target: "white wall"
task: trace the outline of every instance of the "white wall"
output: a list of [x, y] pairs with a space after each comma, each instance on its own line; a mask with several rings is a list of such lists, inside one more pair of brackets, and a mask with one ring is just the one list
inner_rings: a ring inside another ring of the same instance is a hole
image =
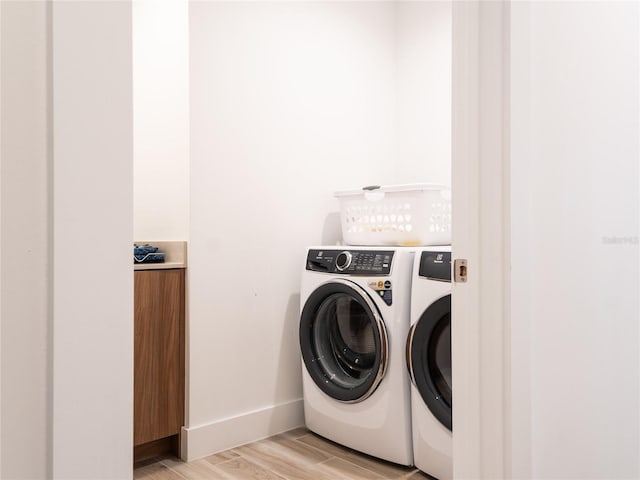
[[[518, 457], [531, 468], [514, 465], [515, 476], [534, 478], [640, 478], [640, 455], [639, 272], [638, 238], [639, 230], [639, 86], [640, 6], [635, 2], [534, 2], [523, 6], [515, 5], [511, 22], [512, 40], [512, 127], [517, 133], [512, 139], [512, 220], [513, 268], [512, 272], [514, 344], [525, 348], [513, 350], [513, 377], [530, 397], [530, 421], [514, 424], [516, 445], [530, 444], [530, 460], [519, 450]], [[514, 404], [523, 397], [522, 392], [514, 391]], [[519, 8], [529, 9], [524, 16]]]
[[[332, 194], [335, 188], [381, 182], [385, 172], [393, 173], [393, 150], [394, 94], [393, 5], [382, 3], [245, 3], [218, 2], [191, 4], [191, 147], [190, 320], [189, 437], [188, 454], [191, 458], [302, 423], [300, 363], [297, 338], [300, 273], [307, 244], [334, 243], [340, 238], [335, 219], [327, 215], [337, 209]], [[264, 409], [267, 422], [243, 430], [233, 427], [251, 412]], [[284, 412], [284, 421], [277, 421], [273, 413]]]
[[[133, 3], [134, 140], [134, 239], [185, 239], [188, 235], [189, 203], [189, 76], [188, 59], [189, 51], [188, 0], [169, 0], [161, 2], [140, 0]], [[450, 184], [451, 3], [444, 1], [404, 1], [394, 3], [395, 33], [395, 77], [394, 91], [396, 106], [394, 110], [395, 129], [386, 131], [385, 136], [396, 134], [393, 158], [393, 181], [399, 183], [422, 181]], [[378, 175], [375, 183], [389, 183], [388, 176]]]
[[447, 1], [396, 1], [396, 82], [395, 89], [397, 102], [396, 119], [397, 144], [396, 149], [396, 183], [413, 183], [419, 181], [451, 185], [451, 152], [452, 18], [452, 4]]
[[133, 142], [132, 138], [131, 3], [127, 1], [78, 2], [54, 2], [52, 6], [52, 85], [53, 197], [50, 205], [53, 225], [52, 259], [53, 263], [52, 448], [52, 479], [127, 479], [132, 477], [133, 412], [133, 276], [131, 260]]
[[184, 240], [188, 238], [189, 202], [189, 101], [188, 0], [138, 0], [133, 3], [133, 74], [134, 132], [134, 240]]
[[[450, 158], [433, 152], [445, 152], [449, 136], [418, 138], [437, 115], [449, 127], [450, 101], [442, 101], [425, 115], [410, 107], [408, 89], [415, 89], [417, 103], [423, 105], [434, 93], [424, 94], [418, 81], [412, 82], [409, 73], [411, 62], [433, 62], [436, 70], [451, 63], [430, 42], [443, 42], [443, 51], [451, 48], [443, 28], [421, 37], [415, 15], [427, 17], [427, 5], [400, 6], [395, 2], [195, 2], [190, 5], [191, 168], [189, 374], [188, 458], [193, 458], [302, 423], [300, 364], [297, 335], [300, 277], [306, 245], [333, 244], [341, 239], [333, 190], [364, 185], [428, 181], [432, 171], [436, 181], [448, 181]], [[403, 137], [408, 143], [402, 154], [412, 152], [399, 162], [397, 118], [406, 118], [405, 126], [417, 118], [421, 123]], [[416, 41], [416, 50], [399, 56], [397, 47]], [[446, 83], [444, 74], [429, 82], [427, 88]], [[438, 15], [446, 15], [442, 5], [432, 5]], [[419, 68], [418, 78], [426, 78], [429, 68]], [[442, 97], [450, 96], [450, 85], [443, 85]], [[245, 419], [252, 418], [253, 428]]]
[[0, 228], [1, 344], [1, 445], [0, 456], [2, 460], [1, 478], [20, 479], [49, 478], [49, 379], [48, 370], [50, 330], [49, 325], [49, 236], [50, 232], [49, 211], [48, 120], [49, 108], [47, 68], [47, 8], [44, 2], [1, 2], [0, 73], [0, 162]]

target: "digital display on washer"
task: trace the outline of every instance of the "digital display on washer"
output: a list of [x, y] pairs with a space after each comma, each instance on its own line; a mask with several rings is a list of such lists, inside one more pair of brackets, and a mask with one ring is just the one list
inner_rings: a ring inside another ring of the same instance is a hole
[[315, 271], [337, 274], [360, 275], [390, 275], [394, 252], [392, 251], [368, 250], [324, 250], [312, 249], [308, 251], [306, 270]]
[[421, 255], [419, 270], [419, 276], [431, 279], [451, 282], [451, 252], [425, 251]]

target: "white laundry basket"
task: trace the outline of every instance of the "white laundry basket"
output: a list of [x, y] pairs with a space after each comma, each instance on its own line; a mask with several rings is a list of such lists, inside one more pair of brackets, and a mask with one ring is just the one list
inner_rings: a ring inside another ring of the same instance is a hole
[[410, 185], [370, 186], [360, 189], [334, 192], [340, 204], [343, 239], [347, 245], [367, 245], [371, 246], [384, 245], [406, 246], [423, 245], [449, 245], [451, 241], [451, 194], [447, 187], [431, 184], [408, 184]]

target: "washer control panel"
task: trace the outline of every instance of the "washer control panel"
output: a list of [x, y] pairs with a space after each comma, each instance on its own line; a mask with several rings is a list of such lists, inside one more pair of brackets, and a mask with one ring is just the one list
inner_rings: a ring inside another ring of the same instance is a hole
[[357, 275], [390, 275], [394, 251], [368, 250], [348, 250], [338, 249], [324, 250], [312, 249], [308, 251], [306, 269], [312, 271], [340, 274]]
[[425, 251], [421, 254], [419, 270], [419, 276], [434, 280], [451, 282], [451, 252], [443, 251]]

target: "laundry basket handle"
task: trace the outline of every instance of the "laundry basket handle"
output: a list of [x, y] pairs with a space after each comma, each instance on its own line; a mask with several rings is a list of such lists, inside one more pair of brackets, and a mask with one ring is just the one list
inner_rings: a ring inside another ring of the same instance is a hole
[[376, 185], [367, 186], [363, 187], [364, 197], [367, 201], [376, 202], [380, 201], [385, 198], [385, 193], [380, 186]]

